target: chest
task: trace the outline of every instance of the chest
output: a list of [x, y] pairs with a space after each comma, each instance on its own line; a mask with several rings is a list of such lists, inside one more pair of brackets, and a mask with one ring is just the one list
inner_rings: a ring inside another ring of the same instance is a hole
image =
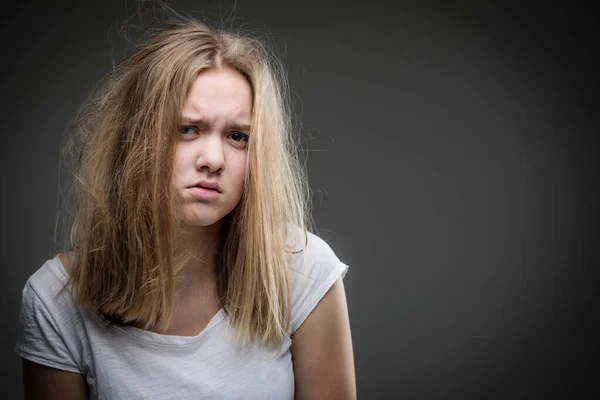
[[191, 302], [187, 303], [183, 302], [176, 304], [173, 313], [170, 326], [165, 330], [160, 328], [163, 321], [159, 320], [155, 327], [152, 328], [151, 331], [165, 335], [186, 336], [196, 336], [202, 333], [216, 315], [221, 309], [220, 305], [215, 301], [205, 301], [201, 302]]
[[[173, 310], [170, 323], [166, 330], [164, 327], [165, 319], [161, 318], [151, 327], [147, 330], [161, 335], [184, 336], [196, 336], [203, 332], [204, 330], [220, 311], [221, 307], [216, 296], [216, 290], [212, 289], [204, 290], [201, 295], [179, 294], [175, 297]], [[134, 325], [136, 328], [143, 329], [141, 326]]]
[[223, 314], [219, 311], [216, 319], [198, 337], [168, 338], [147, 332], [136, 332], [113, 330], [104, 332], [102, 340], [89, 340], [89, 368], [86, 378], [91, 391], [97, 399], [152, 399], [161, 398], [193, 399], [204, 398], [227, 399], [294, 399], [294, 378], [289, 337], [281, 348], [274, 349], [255, 345], [243, 348], [236, 344], [232, 329], [225, 318], [221, 320]]

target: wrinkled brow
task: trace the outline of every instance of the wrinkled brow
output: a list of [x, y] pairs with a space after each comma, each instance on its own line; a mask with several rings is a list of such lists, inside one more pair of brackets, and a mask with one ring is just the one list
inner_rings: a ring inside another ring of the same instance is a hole
[[[210, 123], [205, 120], [201, 118], [191, 119], [193, 118], [189, 118], [183, 117], [183, 124], [189, 125], [193, 125], [199, 128], [205, 128], [210, 127]], [[243, 131], [251, 131], [251, 126], [247, 124], [241, 123], [228, 124], [229, 128], [238, 130]]]

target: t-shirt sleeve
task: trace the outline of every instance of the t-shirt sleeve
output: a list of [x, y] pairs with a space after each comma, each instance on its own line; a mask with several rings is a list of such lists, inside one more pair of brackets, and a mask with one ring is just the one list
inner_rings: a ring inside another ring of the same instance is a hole
[[81, 373], [80, 369], [73, 356], [72, 352], [66, 342], [56, 317], [50, 311], [29, 280], [28, 280], [22, 292], [22, 298], [20, 314], [20, 325], [17, 343], [14, 349], [17, 354], [30, 361], [58, 369], [77, 373]]
[[292, 311], [290, 327], [290, 335], [294, 333], [303, 323], [336, 281], [340, 278], [344, 278], [348, 270], [348, 266], [340, 261], [329, 245], [323, 239], [309, 232], [308, 244], [305, 250], [304, 261], [301, 256], [296, 257], [294, 266], [291, 270], [290, 280], [292, 291]]

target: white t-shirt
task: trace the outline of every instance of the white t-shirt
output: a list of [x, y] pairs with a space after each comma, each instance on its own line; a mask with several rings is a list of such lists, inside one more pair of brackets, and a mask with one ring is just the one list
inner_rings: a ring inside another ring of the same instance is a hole
[[22, 300], [19, 337], [15, 350], [21, 357], [37, 363], [63, 370], [82, 374], [86, 378], [92, 399], [130, 400], [141, 399], [294, 399], [294, 376], [290, 349], [291, 335], [303, 322], [337, 279], [345, 276], [348, 266], [340, 261], [325, 241], [309, 232], [305, 270], [302, 265], [302, 254], [288, 254], [288, 261], [293, 302], [290, 329], [281, 349], [261, 346], [257, 343], [242, 349], [235, 341], [232, 329], [223, 308], [214, 316], [203, 331], [196, 336], [164, 335], [132, 327], [109, 326], [95, 313], [77, 306], [69, 290], [64, 290], [60, 296], [56, 295], [67, 279], [67, 274], [58, 257], [48, 260], [28, 280], [22, 292]]

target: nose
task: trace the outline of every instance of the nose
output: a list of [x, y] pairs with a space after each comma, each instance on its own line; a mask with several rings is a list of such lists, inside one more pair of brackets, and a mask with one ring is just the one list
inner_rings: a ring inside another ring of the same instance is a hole
[[212, 173], [219, 171], [224, 166], [224, 150], [220, 135], [216, 134], [212, 135], [205, 135], [202, 140], [198, 142], [198, 152], [196, 162], [196, 167], [198, 170], [207, 169]]

